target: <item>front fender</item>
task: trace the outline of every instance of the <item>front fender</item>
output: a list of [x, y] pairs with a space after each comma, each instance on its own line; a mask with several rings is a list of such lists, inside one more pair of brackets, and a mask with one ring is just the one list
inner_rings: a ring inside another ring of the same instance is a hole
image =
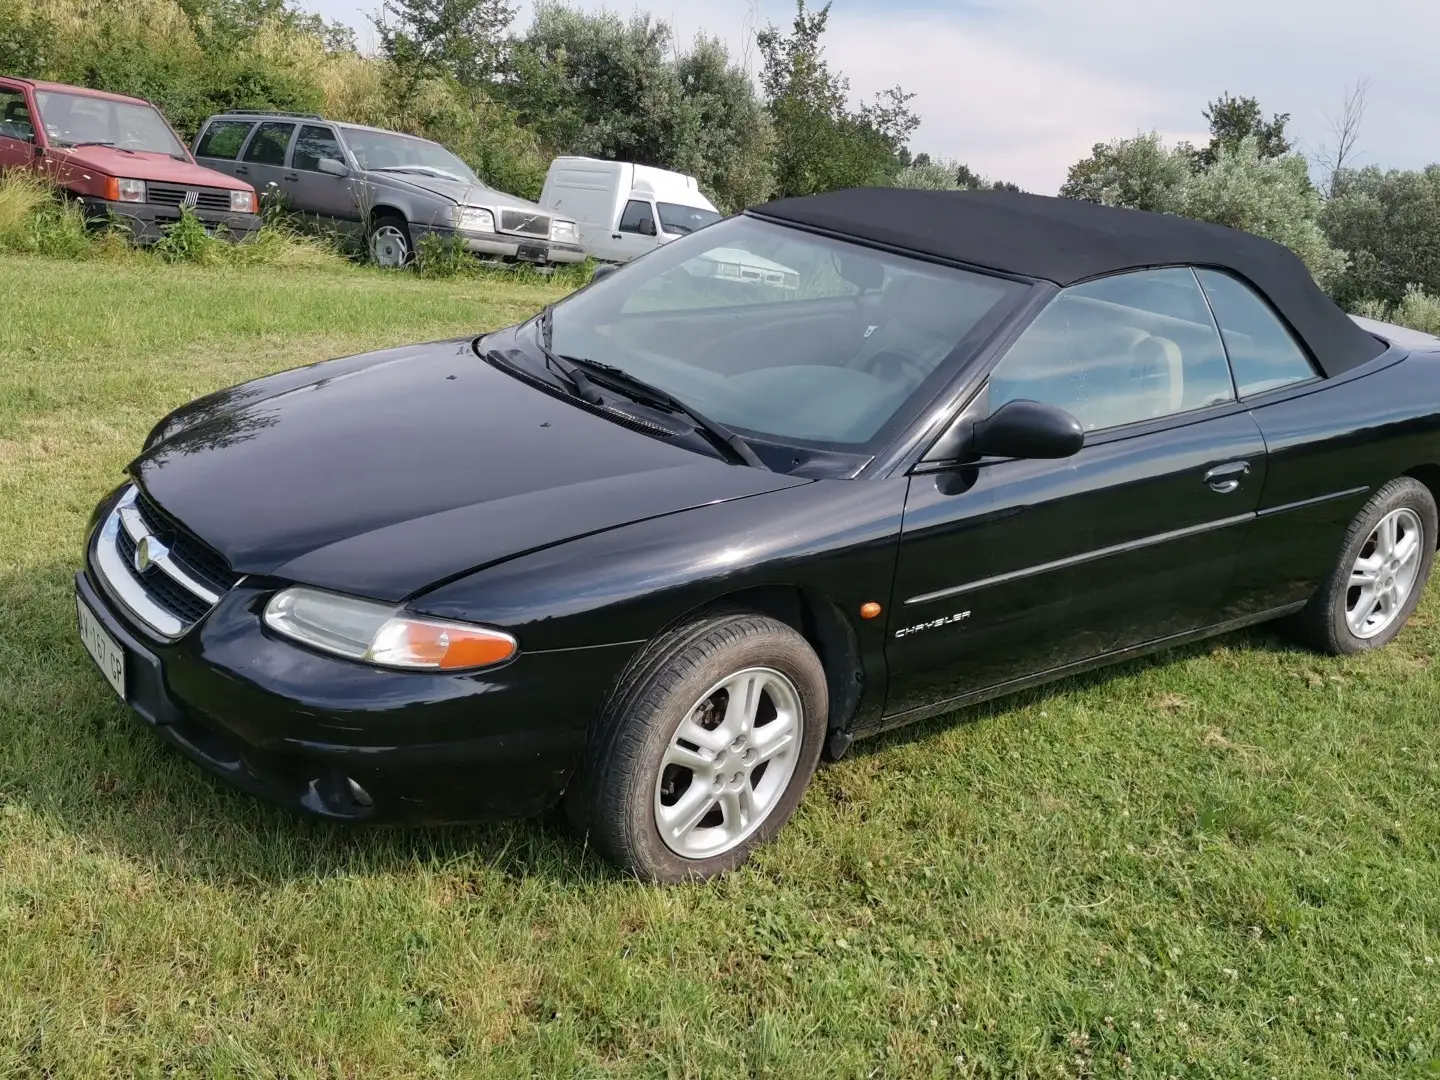
[[870, 707], [885, 685], [885, 618], [862, 619], [859, 609], [867, 603], [889, 604], [908, 478], [867, 480], [824, 480], [721, 504], [712, 504], [576, 539], [498, 564], [413, 599], [411, 608], [437, 617], [502, 625], [517, 635], [523, 650], [576, 649], [646, 640], [692, 611], [747, 591], [781, 587], [830, 603], [853, 624]]

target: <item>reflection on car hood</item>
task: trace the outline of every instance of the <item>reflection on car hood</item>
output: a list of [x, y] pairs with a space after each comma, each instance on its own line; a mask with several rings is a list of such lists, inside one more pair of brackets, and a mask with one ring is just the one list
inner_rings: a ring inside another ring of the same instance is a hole
[[140, 152], [130, 153], [114, 148], [98, 146], [85, 146], [72, 148], [57, 148], [50, 153], [71, 163], [109, 175], [143, 180], [148, 182], [239, 190], [250, 190], [250, 185], [220, 172], [158, 153]]
[[401, 348], [288, 372], [203, 398], [172, 415], [130, 471], [151, 499], [222, 554], [236, 570], [396, 601], [472, 569], [573, 538], [685, 509], [806, 483], [803, 479], [733, 465], [674, 446], [575, 407], [496, 369], [476, 356], [467, 340]]
[[549, 215], [554, 211], [545, 211], [536, 204], [480, 184], [451, 180], [418, 172], [402, 172], [374, 170], [367, 174], [372, 178], [381, 177], [399, 182], [448, 199], [460, 205], [521, 209]]

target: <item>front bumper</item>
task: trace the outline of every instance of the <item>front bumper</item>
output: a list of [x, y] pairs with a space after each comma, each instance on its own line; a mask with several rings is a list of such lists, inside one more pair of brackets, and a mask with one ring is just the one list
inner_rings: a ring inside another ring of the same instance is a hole
[[422, 228], [446, 240], [457, 235], [467, 251], [479, 257], [531, 263], [541, 265], [572, 264], [584, 261], [587, 256], [585, 250], [577, 244], [567, 244], [500, 233], [471, 233], [440, 226], [412, 226], [412, 232], [418, 233]]
[[582, 756], [589, 724], [635, 646], [626, 645], [522, 655], [498, 669], [460, 674], [394, 672], [329, 657], [275, 637], [262, 627], [260, 613], [277, 584], [243, 580], [197, 625], [175, 642], [162, 641], [137, 626], [94, 568], [92, 530], [85, 569], [75, 576], [76, 593], [126, 653], [126, 704], [163, 740], [194, 762], [236, 787], [299, 812], [342, 821], [429, 824], [536, 815], [557, 803]]
[[[112, 202], [87, 197], [84, 201], [87, 218], [96, 223], [117, 222], [129, 231], [136, 243], [149, 244], [158, 241], [164, 234], [164, 229], [180, 220], [181, 214], [177, 208], [145, 204]], [[238, 242], [246, 239], [261, 228], [260, 215], [196, 209], [190, 212], [213, 234]]]

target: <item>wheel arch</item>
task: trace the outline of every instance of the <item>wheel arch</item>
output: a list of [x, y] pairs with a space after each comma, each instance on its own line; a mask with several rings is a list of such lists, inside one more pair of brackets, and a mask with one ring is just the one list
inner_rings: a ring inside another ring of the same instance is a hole
[[408, 225], [411, 218], [398, 206], [388, 202], [380, 202], [371, 207], [368, 212], [368, 227], [373, 230], [380, 220], [387, 217], [395, 217], [400, 219]]
[[728, 610], [752, 612], [768, 616], [792, 628], [803, 637], [815, 651], [825, 672], [829, 699], [829, 731], [845, 731], [859, 708], [864, 676], [860, 647], [855, 628], [843, 611], [828, 597], [814, 590], [795, 585], [765, 584], [750, 587], [720, 596], [692, 609], [675, 621], [677, 625], [707, 614]]
[[[1414, 466], [1406, 470], [1402, 475], [1414, 479], [1426, 487], [1437, 504], [1440, 505], [1440, 464], [1431, 463]], [[1437, 549], [1440, 549], [1440, 535], [1435, 538]]]

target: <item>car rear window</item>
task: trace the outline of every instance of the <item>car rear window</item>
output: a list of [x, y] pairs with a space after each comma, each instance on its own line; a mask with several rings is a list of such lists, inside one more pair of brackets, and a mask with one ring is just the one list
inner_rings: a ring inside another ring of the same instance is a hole
[[254, 126], [254, 122], [244, 121], [217, 121], [209, 126], [202, 135], [195, 149], [195, 156], [230, 160], [235, 160]]

